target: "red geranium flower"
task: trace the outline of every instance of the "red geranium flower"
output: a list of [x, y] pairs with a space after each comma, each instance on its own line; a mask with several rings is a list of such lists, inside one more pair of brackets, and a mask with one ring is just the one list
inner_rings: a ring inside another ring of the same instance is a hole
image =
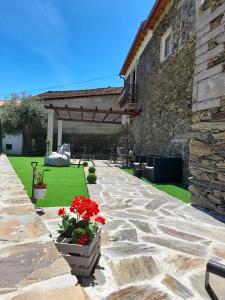
[[81, 236], [79, 240], [77, 240], [77, 244], [82, 245], [86, 245], [89, 241], [90, 240], [88, 235], [86, 234], [85, 234]]
[[58, 214], [59, 216], [67, 214], [66, 213], [65, 208], [61, 208], [58, 210]]
[[101, 223], [103, 226], [105, 223], [105, 218], [101, 216], [97, 216], [95, 219], [95, 221]]
[[75, 212], [75, 208], [72, 206], [68, 209], [70, 209], [70, 212], [74, 213]]

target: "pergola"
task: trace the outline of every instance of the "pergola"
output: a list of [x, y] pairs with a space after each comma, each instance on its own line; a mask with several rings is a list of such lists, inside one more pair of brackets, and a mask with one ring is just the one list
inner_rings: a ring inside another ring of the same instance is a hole
[[53, 140], [54, 118], [55, 115], [58, 123], [58, 134], [57, 147], [61, 146], [62, 142], [62, 136], [63, 122], [78, 122], [98, 124], [113, 125], [122, 125], [122, 116], [128, 116], [134, 118], [141, 113], [136, 111], [118, 110], [113, 110], [112, 108], [106, 109], [99, 109], [98, 107], [92, 108], [84, 108], [83, 106], [77, 107], [70, 107], [66, 105], [64, 106], [55, 106], [51, 104], [45, 107], [48, 111], [48, 123], [47, 138], [50, 142], [51, 147], [50, 151], [52, 151]]

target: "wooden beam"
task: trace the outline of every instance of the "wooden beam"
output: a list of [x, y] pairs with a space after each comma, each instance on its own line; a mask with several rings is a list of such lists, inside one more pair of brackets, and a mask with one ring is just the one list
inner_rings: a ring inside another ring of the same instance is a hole
[[123, 123], [119, 122], [109, 121], [104, 121], [90, 120], [84, 119], [86, 120], [76, 119], [72, 119], [62, 118], [58, 118], [58, 120], [73, 122], [81, 122], [88, 123], [103, 124], [121, 125]]
[[116, 117], [113, 121], [114, 122], [116, 122], [121, 116], [120, 115]]
[[95, 116], [97, 111], [97, 107], [96, 107], [92, 117], [92, 120], [96, 119], [95, 118]]
[[112, 109], [111, 107], [109, 111], [111, 111], [105, 115], [102, 121], [104, 122], [112, 110]]
[[83, 106], [79, 107], [81, 108], [81, 119], [83, 120], [84, 119], [83, 116]]
[[67, 105], [65, 105], [66, 110], [67, 108], [67, 112], [68, 114], [70, 119], [72, 119], [69, 109]]
[[[121, 111], [101, 109], [95, 109], [83, 108], [82, 111], [85, 112], [93, 112], [107, 114], [107, 113], [111, 114], [120, 115], [125, 115], [132, 116], [134, 117], [139, 115], [140, 113], [141, 112], [127, 111], [128, 110]], [[54, 106], [49, 105], [51, 106], [45, 106], [46, 109], [52, 109], [60, 111], [68, 111], [81, 112], [81, 108], [63, 107]]]
[[107, 113], [104, 117], [102, 121], [103, 123], [105, 121], [109, 114]]
[[216, 121], [214, 122], [218, 121], [217, 122], [221, 121], [225, 121], [225, 112], [221, 112], [217, 113], [212, 113], [212, 121]]
[[58, 111], [59, 110], [55, 110], [55, 114], [56, 113], [59, 118], [60, 116], [60, 115]]

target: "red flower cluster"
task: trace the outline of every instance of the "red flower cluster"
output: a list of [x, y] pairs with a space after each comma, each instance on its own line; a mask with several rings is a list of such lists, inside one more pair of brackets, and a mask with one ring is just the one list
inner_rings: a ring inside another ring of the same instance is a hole
[[105, 218], [101, 216], [97, 216], [94, 220], [97, 222], [102, 224], [103, 226], [105, 223]]
[[59, 216], [67, 214], [66, 213], [65, 208], [61, 208], [58, 210], [58, 214]]
[[83, 196], [78, 196], [74, 198], [70, 208], [70, 212], [76, 213], [80, 215], [83, 219], [87, 219], [89, 221], [91, 217], [92, 217], [98, 214], [99, 212], [98, 204], [94, 201], [90, 199]]
[[80, 238], [81, 239], [77, 240], [77, 244], [82, 245], [86, 245], [89, 241], [90, 240], [88, 235], [87, 234], [83, 234]]

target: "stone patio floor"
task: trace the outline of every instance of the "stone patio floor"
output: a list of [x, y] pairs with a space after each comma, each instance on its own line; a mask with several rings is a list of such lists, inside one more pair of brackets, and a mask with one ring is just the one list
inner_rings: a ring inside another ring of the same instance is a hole
[[[204, 290], [205, 267], [208, 260], [212, 259], [225, 263], [225, 224], [203, 212], [154, 188], [150, 185], [128, 174], [116, 167], [108, 167], [102, 162], [96, 161], [98, 181], [96, 185], [88, 185], [90, 196], [100, 204], [102, 213], [107, 219], [107, 224], [103, 227], [102, 238], [102, 254], [97, 268], [91, 280], [86, 282], [87, 287], [85, 289], [91, 299], [104, 299], [113, 300], [120, 299], [139, 300], [152, 299], [156, 300], [171, 299], [210, 299]], [[42, 218], [48, 229], [52, 234], [53, 238], [57, 236], [57, 226], [59, 219], [56, 215], [57, 208], [47, 208]], [[220, 299], [225, 299], [224, 280], [211, 275], [211, 281]]]
[[79, 286], [75, 286], [77, 282], [76, 277], [72, 276], [68, 265], [58, 252], [45, 226], [40, 218], [35, 212], [34, 206], [26, 194], [24, 188], [5, 155], [1, 155], [0, 158], [0, 299], [3, 300], [13, 299], [18, 300], [39, 300], [52, 299], [71, 300], [77, 298], [84, 300], [83, 291]]

